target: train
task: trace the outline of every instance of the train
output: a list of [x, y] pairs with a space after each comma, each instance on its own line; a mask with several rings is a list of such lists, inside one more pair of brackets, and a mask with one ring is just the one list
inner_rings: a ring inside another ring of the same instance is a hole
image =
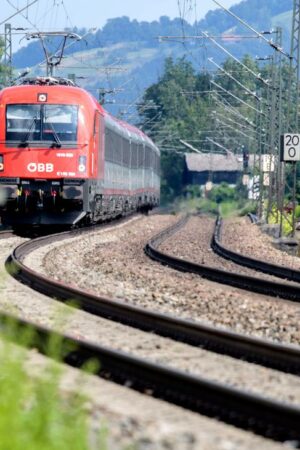
[[4, 88], [0, 93], [0, 215], [2, 223], [14, 227], [21, 227], [25, 225], [57, 225], [78, 226], [82, 224], [91, 224], [128, 214], [135, 211], [148, 211], [159, 205], [160, 191], [160, 151], [150, 138], [139, 129], [112, 116], [89, 92], [67, 79], [50, 77], [25, 78], [19, 85]]

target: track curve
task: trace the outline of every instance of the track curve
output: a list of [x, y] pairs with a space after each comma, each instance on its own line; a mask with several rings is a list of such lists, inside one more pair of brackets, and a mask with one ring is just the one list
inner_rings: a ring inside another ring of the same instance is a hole
[[[119, 383], [124, 383], [139, 391], [151, 391], [154, 396], [212, 417], [217, 417], [226, 422], [277, 440], [300, 440], [300, 432], [298, 428], [300, 417], [300, 408], [271, 401], [256, 395], [251, 395], [239, 390], [157, 364], [119, 352], [62, 335], [61, 337], [67, 346], [76, 344], [77, 350], [68, 353], [65, 361], [70, 364], [79, 367], [89, 358], [96, 358], [101, 364], [100, 376], [108, 377]], [[89, 232], [89, 230], [78, 230], [40, 238], [22, 244], [14, 250], [7, 263], [7, 269], [18, 279], [39, 291], [64, 301], [72, 299], [83, 309], [97, 315], [111, 319], [147, 331], [153, 331], [158, 334], [222, 353], [241, 358], [292, 373], [300, 374], [300, 350], [294, 346], [277, 344], [202, 325], [167, 315], [145, 310], [122, 302], [96, 296], [78, 289], [71, 288], [34, 272], [23, 264], [24, 257], [38, 247], [76, 235]], [[174, 226], [152, 239], [151, 244], [160, 242], [185, 223], [187, 219], [183, 218]], [[46, 328], [31, 324], [40, 337], [39, 348], [43, 349], [42, 341], [52, 332]], [[27, 324], [21, 321], [21, 325]]]
[[1, 231], [0, 232], [0, 239], [6, 239], [14, 236], [13, 232], [10, 230], [3, 230]]
[[221, 244], [221, 238], [222, 226], [223, 222], [222, 218], [218, 217], [216, 224], [214, 238], [212, 245], [213, 250], [219, 255], [240, 265], [246, 267], [257, 270], [270, 275], [274, 275], [280, 278], [300, 283], [300, 271], [290, 268], [281, 266], [273, 263], [269, 263], [247, 256], [241, 254], [233, 251]]
[[[214, 327], [175, 317], [167, 314], [149, 310], [126, 303], [122, 301], [98, 296], [48, 278], [25, 266], [23, 262], [26, 255], [42, 245], [47, 245], [52, 242], [65, 239], [68, 237], [88, 232], [84, 230], [77, 230], [70, 232], [39, 238], [22, 244], [15, 249], [6, 263], [7, 269], [15, 278], [42, 293], [65, 302], [74, 301], [78, 307], [92, 314], [143, 330], [153, 332], [164, 337], [168, 337], [195, 346], [200, 346], [208, 350], [253, 362], [278, 370], [295, 374], [300, 374], [300, 349], [293, 345], [284, 345]], [[186, 223], [187, 218], [184, 218], [152, 239], [145, 248], [146, 254], [159, 256], [161, 262], [174, 266], [174, 260], [181, 266], [184, 262], [156, 250], [156, 246]]]

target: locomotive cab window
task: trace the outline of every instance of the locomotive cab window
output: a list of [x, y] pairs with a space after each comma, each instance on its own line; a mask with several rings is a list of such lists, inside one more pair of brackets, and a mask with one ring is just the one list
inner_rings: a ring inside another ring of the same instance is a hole
[[18, 104], [14, 105], [7, 105], [6, 114], [6, 141], [24, 141], [27, 137], [31, 140], [40, 140], [41, 116], [41, 112], [40, 105], [27, 105]]
[[42, 142], [46, 141], [55, 142], [59, 145], [63, 142], [77, 142], [78, 116], [78, 106], [70, 105], [59, 105], [47, 104], [43, 105], [29, 104], [12, 104], [7, 106], [6, 111], [6, 140], [12, 142], [24, 143], [31, 142]]
[[73, 142], [77, 140], [77, 135], [78, 107], [70, 105], [44, 105], [43, 123], [42, 136], [42, 140], [53, 140], [53, 133], [56, 133], [60, 140], [61, 141], [69, 141]]

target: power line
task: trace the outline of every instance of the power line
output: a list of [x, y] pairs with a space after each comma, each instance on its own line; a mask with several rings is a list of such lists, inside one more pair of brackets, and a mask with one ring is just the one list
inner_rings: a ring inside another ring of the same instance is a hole
[[[251, 126], [251, 127], [256, 128], [255, 124], [248, 119], [248, 118], [243, 116], [242, 114], [238, 112], [236, 108], [233, 108], [231, 104], [226, 100], [224, 96], [215, 97], [214, 95], [214, 100], [225, 109], [238, 117], [243, 120]], [[214, 91], [211, 92], [218, 94], [218, 92], [214, 90]], [[224, 100], [225, 104], [223, 102]], [[220, 100], [222, 99], [223, 101]]]
[[4, 21], [0, 22], [0, 26], [7, 22], [14, 17], [19, 14], [23, 15], [22, 12], [27, 9], [31, 6], [37, 2], [39, 1], [37, 0], [33, 0], [32, 2], [20, 10], [12, 5], [11, 4], [8, 0], [9, 5], [15, 8], [13, 9], [17, 9], [17, 12], [12, 15], [6, 19]]
[[264, 114], [264, 113], [253, 106], [249, 104], [232, 93], [224, 88], [220, 85], [216, 83], [212, 80], [211, 79], [211, 83], [217, 87], [217, 88], [222, 90], [238, 101], [240, 102], [249, 108], [259, 113], [260, 114]]
[[253, 32], [260, 38], [266, 42], [271, 47], [285, 56], [289, 58], [291, 58], [291, 57], [288, 53], [284, 52], [282, 48], [278, 45], [272, 41], [267, 39], [264, 35], [264, 33], [259, 32], [256, 30], [246, 22], [244, 21], [239, 17], [231, 11], [223, 6], [223, 5], [216, 0], [213, 0], [215, 4], [216, 4], [225, 11], [225, 12], [233, 17], [243, 25], [249, 29]]
[[223, 68], [221, 66], [214, 62], [213, 58], [208, 58], [208, 62], [209, 61], [213, 64], [220, 70], [241, 87], [250, 95], [254, 97], [257, 100], [261, 100], [257, 95], [255, 92], [253, 92], [244, 85], [238, 80], [229, 73]]
[[258, 80], [260, 81], [267, 86], [269, 86], [269, 83], [261, 77], [261, 74], [258, 74], [256, 73], [241, 61], [233, 55], [213, 38], [209, 36], [206, 32], [203, 32], [204, 35], [208, 37], [211, 42], [212, 42], [220, 49], [233, 59], [240, 65], [250, 73]]

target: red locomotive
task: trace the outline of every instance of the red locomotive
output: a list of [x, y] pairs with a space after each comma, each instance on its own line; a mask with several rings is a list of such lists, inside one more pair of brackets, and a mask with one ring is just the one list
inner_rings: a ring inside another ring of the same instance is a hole
[[118, 120], [105, 111], [89, 93], [66, 80], [46, 77], [46, 78], [25, 79], [21, 85], [7, 88], [0, 92], [0, 212], [3, 223], [18, 226], [22, 224], [67, 224], [92, 223], [125, 214], [131, 211], [151, 209], [159, 203], [160, 180], [159, 176], [160, 164], [160, 154], [158, 149], [146, 135], [136, 128]]

